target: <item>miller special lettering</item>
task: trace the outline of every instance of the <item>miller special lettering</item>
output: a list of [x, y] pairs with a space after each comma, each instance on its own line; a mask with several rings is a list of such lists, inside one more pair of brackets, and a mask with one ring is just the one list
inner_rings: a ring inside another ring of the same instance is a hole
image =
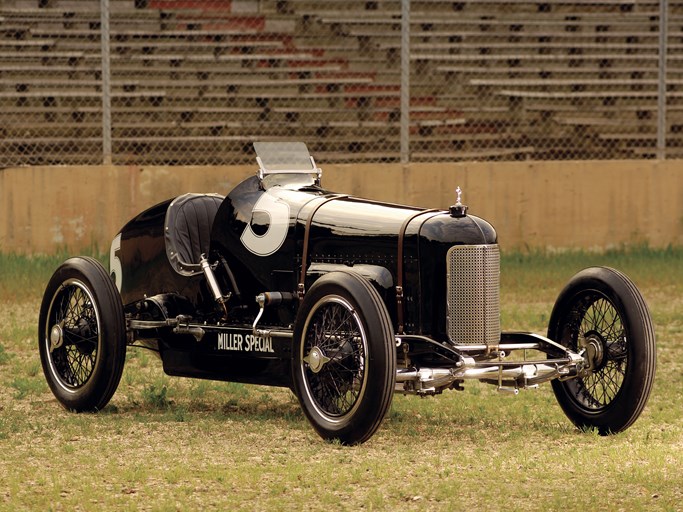
[[264, 337], [251, 334], [233, 333], [218, 333], [217, 350], [233, 351], [254, 352], [274, 353], [272, 341], [272, 337]]

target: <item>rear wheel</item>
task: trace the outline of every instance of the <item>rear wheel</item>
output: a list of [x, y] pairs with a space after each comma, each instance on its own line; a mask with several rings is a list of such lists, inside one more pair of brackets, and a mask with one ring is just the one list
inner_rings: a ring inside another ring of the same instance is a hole
[[120, 296], [109, 275], [99, 262], [91, 258], [78, 257], [67, 260], [54, 273], [45, 290], [39, 317], [39, 350], [44, 374], [54, 395], [64, 407], [75, 412], [96, 411], [106, 406], [118, 386], [124, 366], [126, 343], [125, 321]]
[[297, 317], [294, 335], [293, 377], [294, 389], [304, 412], [315, 429], [325, 440], [337, 439], [344, 444], [359, 444], [370, 438], [379, 427], [391, 404], [396, 376], [396, 359], [394, 335], [389, 315], [379, 294], [367, 280], [352, 272], [334, 272], [321, 277], [311, 288], [303, 300]]
[[595, 428], [602, 435], [623, 431], [637, 419], [646, 405], [655, 376], [656, 356], [654, 329], [645, 301], [633, 283], [623, 274], [613, 269], [600, 267], [586, 269], [574, 276], [559, 296], [552, 313], [547, 336], [576, 352], [584, 351], [589, 367], [580, 377], [564, 381], [554, 380], [552, 385], [559, 404], [573, 423], [581, 428]]

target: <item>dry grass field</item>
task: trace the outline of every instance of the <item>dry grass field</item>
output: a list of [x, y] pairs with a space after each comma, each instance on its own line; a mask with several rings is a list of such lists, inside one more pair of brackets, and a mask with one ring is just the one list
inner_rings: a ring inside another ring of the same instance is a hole
[[347, 447], [321, 441], [308, 424], [290, 390], [165, 377], [153, 353], [130, 349], [121, 383], [109, 406], [97, 414], [71, 414], [60, 407], [45, 384], [37, 349], [37, 316], [43, 286], [61, 259], [0, 256], [0, 510], [161, 510], [528, 510], [682, 510], [683, 500], [683, 250], [653, 251], [645, 249], [603, 254], [504, 255], [502, 266], [503, 328], [544, 332], [555, 296], [574, 272], [587, 265], [604, 264], [623, 269], [640, 286], [651, 308], [658, 339], [658, 370], [653, 394], [642, 417], [626, 432], [609, 438], [575, 430], [558, 407], [549, 385], [513, 396], [499, 394], [491, 387], [469, 381], [462, 392], [451, 391], [429, 400], [396, 395], [389, 415], [378, 433], [363, 446]]

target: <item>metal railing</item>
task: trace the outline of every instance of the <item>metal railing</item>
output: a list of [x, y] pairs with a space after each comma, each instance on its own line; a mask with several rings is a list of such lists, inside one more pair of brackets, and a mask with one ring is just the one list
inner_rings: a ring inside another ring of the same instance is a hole
[[659, 0], [532, 0], [343, 0], [4, 0], [0, 9], [0, 167], [48, 164], [188, 165], [250, 163], [252, 140], [304, 140], [320, 162], [341, 161], [402, 162], [472, 160], [643, 159], [680, 157], [683, 150], [683, 4]]

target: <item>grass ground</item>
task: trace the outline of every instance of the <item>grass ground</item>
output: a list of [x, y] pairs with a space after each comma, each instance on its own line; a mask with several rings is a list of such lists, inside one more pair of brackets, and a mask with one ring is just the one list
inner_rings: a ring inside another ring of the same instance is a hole
[[643, 415], [627, 432], [607, 438], [574, 430], [556, 403], [549, 385], [511, 397], [479, 383], [467, 382], [463, 392], [452, 391], [428, 400], [397, 395], [386, 421], [376, 435], [363, 446], [347, 447], [322, 442], [309, 426], [290, 390], [165, 377], [153, 353], [129, 350], [122, 381], [110, 405], [98, 414], [69, 414], [58, 405], [45, 383], [38, 355], [36, 335], [37, 317], [42, 288], [61, 258], [27, 258], [0, 256], [0, 510], [450, 510], [518, 510], [536, 508], [547, 510], [682, 510], [683, 498], [680, 469], [683, 465], [683, 250], [656, 251], [644, 250], [603, 254], [505, 255], [502, 264], [502, 320], [504, 328], [544, 332], [554, 299], [571, 274], [587, 265], [605, 264], [625, 270], [640, 287], [650, 305], [658, 338], [658, 370], [653, 394]]

